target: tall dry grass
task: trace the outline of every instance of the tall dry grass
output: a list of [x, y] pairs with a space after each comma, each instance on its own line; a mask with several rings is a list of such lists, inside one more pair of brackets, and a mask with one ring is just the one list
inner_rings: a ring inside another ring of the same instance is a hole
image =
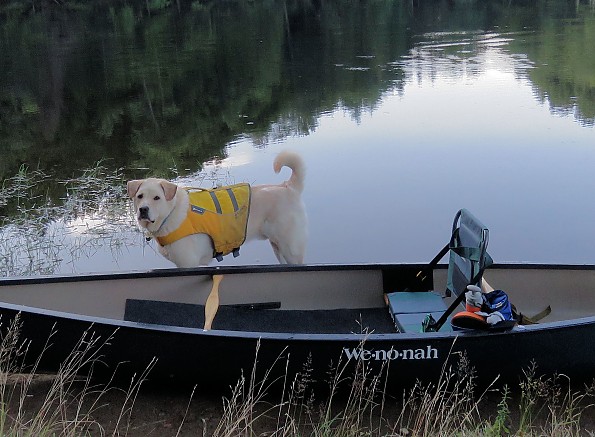
[[[310, 360], [306, 362], [299, 373], [290, 378], [288, 372], [278, 378], [268, 369], [259, 380], [258, 353], [251, 374], [241, 378], [222, 400], [218, 421], [210, 426], [184, 423], [194, 405], [189, 401], [179, 423], [162, 436], [200, 435], [218, 437], [254, 436], [289, 437], [484, 436], [594, 436], [593, 430], [583, 426], [585, 416], [593, 413], [594, 385], [578, 391], [564, 376], [538, 377], [535, 368], [529, 369], [517, 388], [506, 386], [478, 391], [473, 370], [465, 358], [460, 356], [444, 369], [438, 380], [432, 383], [417, 383], [397, 396], [387, 393], [387, 376], [392, 369], [371, 370], [364, 361], [358, 363], [354, 372], [342, 361], [329, 368], [326, 381], [314, 381]], [[0, 347], [0, 436], [67, 436], [106, 435], [118, 436], [139, 435], [130, 424], [138, 425], [135, 403], [154, 363], [142, 374], [132, 379], [126, 390], [113, 388], [109, 381], [99, 384], [93, 382], [93, 365], [100, 365], [102, 350], [109, 345], [109, 339], [99, 339], [89, 330], [54, 376], [38, 374], [36, 365], [25, 370], [19, 363], [27, 352], [27, 343], [19, 338], [20, 322], [18, 318], [2, 328]], [[110, 424], [103, 423], [96, 418], [105, 416], [109, 393], [119, 390], [121, 406], [110, 418]], [[269, 369], [289, 365], [289, 357], [280, 357]], [[43, 396], [36, 386], [41, 378], [45, 378]]]
[[327, 391], [314, 390], [310, 363], [305, 363], [303, 370], [290, 381], [283, 380], [285, 389], [274, 401], [266, 393], [266, 387], [280, 381], [260, 381], [256, 383], [242, 379], [222, 405], [222, 419], [213, 430], [207, 430], [205, 435], [214, 436], [327, 437], [446, 436], [458, 437], [473, 436], [595, 436], [595, 429], [589, 429], [593, 422], [583, 426], [583, 416], [594, 415], [595, 384], [579, 389], [573, 387], [565, 376], [537, 377], [535, 368], [528, 369], [517, 387], [493, 385], [479, 391], [474, 370], [464, 356], [458, 356], [450, 365], [446, 366], [437, 381], [432, 383], [416, 383], [399, 397], [387, 395], [386, 378], [390, 368], [373, 371], [363, 362], [358, 363], [355, 373], [346, 373], [347, 363], [340, 363], [328, 372]]
[[[340, 362], [328, 369], [326, 381], [315, 381], [312, 364], [309, 359], [297, 374], [290, 377], [288, 370], [290, 357], [282, 356], [259, 377], [258, 349], [252, 373], [240, 379], [227, 396], [223, 396], [218, 421], [208, 428], [205, 424], [200, 435], [219, 437], [252, 436], [286, 437], [433, 436], [594, 436], [593, 430], [585, 426], [585, 418], [593, 417], [593, 400], [595, 385], [582, 388], [573, 387], [568, 379], [561, 375], [549, 377], [537, 376], [536, 368], [529, 368], [518, 387], [503, 387], [478, 390], [473, 369], [463, 356], [459, 356], [446, 366], [437, 380], [431, 383], [417, 383], [397, 396], [386, 386], [391, 369], [387, 366], [379, 371], [371, 368], [363, 361], [358, 362], [354, 372], [347, 362]], [[28, 342], [19, 338], [20, 320], [2, 321], [0, 344], [0, 436], [41, 436], [128, 435], [135, 418], [135, 403], [154, 363], [143, 373], [133, 378], [126, 389], [117, 388], [108, 381], [96, 384], [92, 378], [94, 366], [101, 365], [101, 355], [112, 339], [96, 337], [91, 329], [82, 336], [79, 342], [54, 375], [44, 375], [37, 372], [38, 364], [43, 358], [43, 351], [32, 367], [26, 368], [21, 364], [28, 351]], [[96, 417], [106, 417], [105, 410], [109, 395], [118, 390], [122, 408], [111, 414], [109, 424], [100, 422]], [[180, 423], [166, 435], [190, 435], [184, 419], [194, 406], [189, 402]], [[281, 377], [273, 375], [272, 370], [284, 365], [286, 370]], [[46, 384], [41, 396], [38, 386], [40, 379]], [[51, 344], [53, 333], [49, 333], [47, 347]]]
[[116, 390], [122, 392], [121, 408], [110, 426], [112, 435], [126, 435], [133, 406], [141, 387], [154, 363], [151, 363], [143, 373], [132, 378], [127, 390], [110, 386], [110, 381], [105, 381], [99, 384], [93, 382], [93, 367], [101, 364], [102, 351], [108, 346], [112, 338], [99, 338], [90, 330], [85, 333], [54, 375], [38, 373], [38, 366], [51, 342], [55, 332], [49, 333], [44, 351], [35, 360], [33, 367], [26, 367], [22, 364], [24, 356], [28, 353], [28, 341], [20, 339], [21, 322], [18, 316], [6, 325], [0, 324], [2, 335], [0, 343], [0, 436], [33, 436], [37, 437], [54, 436], [77, 437], [87, 435], [108, 435], [103, 424], [94, 419], [94, 415], [107, 406], [103, 402], [107, 395]]

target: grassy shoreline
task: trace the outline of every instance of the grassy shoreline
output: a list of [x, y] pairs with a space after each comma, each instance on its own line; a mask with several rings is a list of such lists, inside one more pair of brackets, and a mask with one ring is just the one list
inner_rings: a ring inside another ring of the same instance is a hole
[[[327, 393], [313, 392], [307, 369], [293, 380], [253, 380], [253, 376], [242, 378], [226, 394], [202, 393], [196, 387], [188, 392], [143, 386], [152, 368], [133, 378], [126, 389], [114, 387], [110, 381], [99, 383], [92, 378], [93, 365], [100, 365], [101, 351], [109, 345], [109, 339], [99, 339], [87, 332], [56, 374], [49, 375], [21, 367], [18, 362], [26, 351], [27, 342], [19, 337], [20, 322], [16, 320], [4, 327], [0, 349], [0, 435], [7, 436], [162, 436], [290, 436], [333, 437], [378, 436], [592, 436], [595, 422], [594, 400], [595, 384], [577, 389], [564, 377], [537, 377], [534, 369], [528, 369], [518, 386], [492, 388], [479, 392], [469, 363], [462, 360], [445, 369], [436, 382], [424, 385], [418, 384], [396, 396], [385, 395], [384, 376], [370, 373], [363, 363], [352, 378], [340, 365], [329, 375]], [[280, 392], [270, 388], [281, 382], [285, 388]]]

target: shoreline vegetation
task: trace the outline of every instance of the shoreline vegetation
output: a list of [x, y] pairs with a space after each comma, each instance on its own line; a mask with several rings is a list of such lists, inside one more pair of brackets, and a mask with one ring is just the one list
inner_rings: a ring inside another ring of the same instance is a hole
[[[125, 390], [109, 382], [100, 384], [92, 378], [94, 366], [100, 366], [102, 350], [109, 346], [109, 339], [99, 339], [88, 331], [57, 374], [45, 375], [19, 365], [20, 358], [27, 353], [27, 341], [19, 337], [20, 320], [0, 320], [0, 435], [19, 436], [79, 436], [83, 435], [144, 436], [150, 435], [169, 436], [199, 435], [210, 436], [313, 436], [343, 437], [356, 436], [539, 436], [564, 436], [595, 435], [594, 405], [595, 385], [577, 387], [562, 375], [548, 378], [538, 377], [537, 369], [527, 369], [517, 387], [495, 385], [481, 392], [475, 383], [475, 369], [462, 356], [453, 361], [436, 383], [429, 385], [418, 384], [397, 396], [385, 394], [384, 376], [371, 374], [362, 364], [353, 378], [343, 373], [341, 366], [330, 373], [323, 392], [315, 391], [309, 375], [307, 362], [296, 379], [256, 381], [248, 375], [223, 394], [202, 393], [197, 387], [184, 393], [161, 392], [144, 383], [151, 378], [151, 364], [142, 375], [136, 375]], [[127, 232], [137, 232], [124, 191], [124, 176], [120, 170], [110, 171], [99, 162], [78, 176], [62, 181], [63, 194], [57, 198], [48, 197], [43, 185], [54, 176], [23, 167], [15, 177], [4, 180], [0, 188], [0, 274], [4, 276], [51, 274], [60, 263], [65, 252], [57, 250], [64, 232], [77, 228], [78, 239], [68, 251], [73, 264], [77, 257], [89, 255], [95, 245], [108, 245], [115, 251], [130, 243], [120, 239]], [[48, 333], [47, 348], [51, 348], [52, 334]], [[281, 383], [285, 390], [272, 389]], [[15, 238], [22, 249], [15, 250]], [[56, 223], [61, 223], [62, 230], [58, 232]]]
[[[331, 371], [323, 393], [313, 390], [306, 362], [302, 372], [293, 379], [254, 381], [256, 362], [251, 376], [243, 378], [217, 401], [215, 395], [201, 392], [195, 387], [188, 394], [164, 395], [143, 386], [150, 378], [151, 364], [143, 374], [134, 376], [125, 390], [108, 383], [98, 383], [93, 380], [93, 367], [101, 365], [101, 351], [109, 345], [109, 339], [97, 339], [92, 332], [87, 332], [56, 374], [50, 375], [19, 367], [19, 358], [26, 353], [26, 340], [19, 338], [19, 319], [2, 326], [4, 332], [0, 346], [0, 434], [8, 436], [145, 436], [149, 435], [170, 436], [202, 435], [207, 436], [326, 436], [330, 437], [369, 436], [594, 436], [588, 416], [594, 409], [595, 383], [578, 390], [562, 375], [550, 378], [538, 377], [534, 369], [528, 369], [517, 387], [492, 387], [479, 392], [471, 365], [462, 357], [443, 370], [437, 382], [425, 385], [418, 383], [398, 397], [385, 395], [383, 375], [373, 374], [362, 364], [351, 378], [341, 365]], [[149, 412], [144, 404], [154, 396], [161, 398], [161, 406]]]
[[[115, 254], [130, 242], [125, 241], [136, 228], [125, 194], [125, 182], [121, 170], [109, 170], [99, 161], [94, 166], [84, 170], [77, 177], [57, 181], [43, 171], [22, 166], [17, 174], [2, 181], [0, 185], [0, 276], [16, 276], [47, 275], [56, 273], [64, 263], [72, 265], [72, 269], [76, 272], [76, 260], [93, 254], [98, 246], [108, 246]], [[62, 188], [61, 192], [50, 194], [51, 184]]]
[[[126, 176], [121, 168], [111, 169], [103, 159], [67, 179], [22, 165], [15, 175], [0, 181], [0, 277], [49, 275], [63, 273], [68, 269], [77, 274], [77, 262], [89, 258], [99, 251], [109, 250], [116, 261], [132, 247], [146, 247], [147, 243], [135, 220], [126, 191]], [[192, 182], [199, 186], [212, 187], [219, 183], [229, 183], [225, 169], [208, 171], [200, 171], [192, 176]], [[182, 183], [191, 179], [187, 178], [179, 179]], [[175, 168], [171, 171], [177, 173]]]

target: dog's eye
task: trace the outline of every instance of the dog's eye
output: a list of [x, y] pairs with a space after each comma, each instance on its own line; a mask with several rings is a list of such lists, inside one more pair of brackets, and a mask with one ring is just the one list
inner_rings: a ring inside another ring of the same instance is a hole
[[143, 194], [139, 194], [137, 197], [138, 199], [142, 199], [143, 198]]
[[154, 199], [156, 201], [160, 200], [160, 196], [155, 196]]

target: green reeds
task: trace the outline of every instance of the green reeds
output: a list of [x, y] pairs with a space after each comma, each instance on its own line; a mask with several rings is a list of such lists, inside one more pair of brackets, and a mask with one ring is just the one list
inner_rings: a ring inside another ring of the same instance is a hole
[[[62, 273], [67, 269], [77, 273], [77, 263], [100, 252], [111, 254], [115, 267], [121, 256], [125, 256], [129, 247], [146, 248], [146, 242], [136, 223], [131, 204], [126, 192], [126, 179], [122, 169], [109, 169], [102, 160], [91, 167], [83, 170], [76, 176], [64, 179], [22, 165], [17, 174], [0, 182], [0, 276], [29, 276]], [[202, 172], [191, 179], [178, 179], [182, 183], [203, 186], [216, 186], [222, 182], [233, 183], [228, 171], [216, 167], [211, 170]]]
[[[57, 182], [45, 173], [22, 166], [16, 175], [3, 181], [0, 186], [0, 276], [28, 276], [54, 273], [66, 264], [71, 264], [74, 271], [77, 260], [84, 256], [89, 257], [99, 250], [109, 249], [116, 257], [123, 248], [136, 244], [143, 244], [137, 229], [125, 190], [126, 183], [121, 169], [108, 170], [101, 161], [91, 168], [82, 171], [82, 175]], [[50, 195], [48, 191], [57, 186], [63, 186], [58, 194]]]

